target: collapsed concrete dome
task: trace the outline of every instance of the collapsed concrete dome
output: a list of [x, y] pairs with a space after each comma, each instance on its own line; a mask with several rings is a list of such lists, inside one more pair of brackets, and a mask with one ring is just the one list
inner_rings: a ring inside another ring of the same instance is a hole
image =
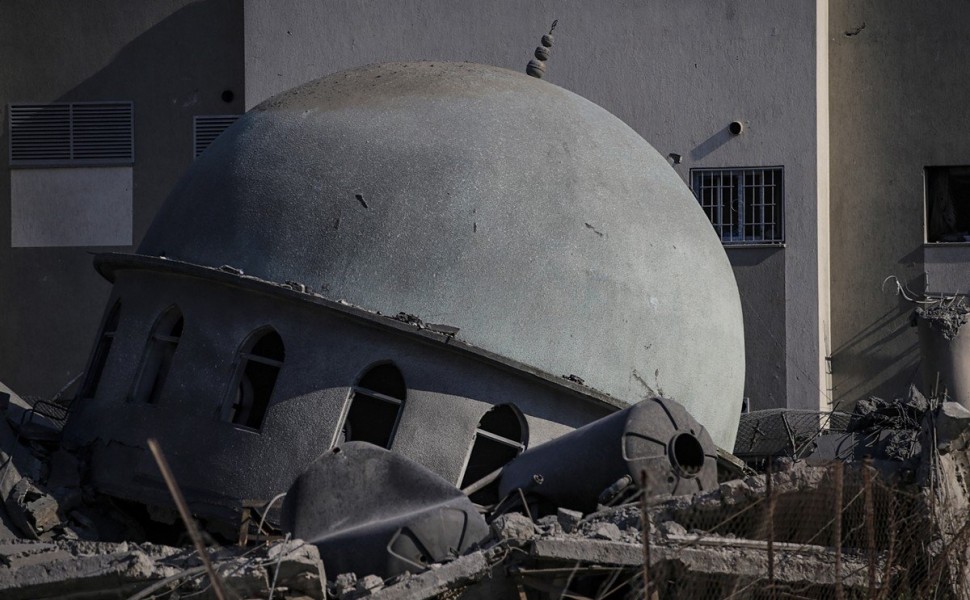
[[[469, 462], [469, 444], [489, 407], [512, 405], [521, 422], [519, 446], [540, 443], [659, 392], [682, 403], [723, 448], [733, 448], [743, 390], [744, 350], [739, 293], [726, 255], [692, 194], [665, 160], [633, 130], [601, 107], [550, 83], [499, 68], [471, 64], [399, 63], [364, 67], [323, 78], [274, 97], [247, 113], [195, 161], [163, 206], [135, 255], [100, 254], [96, 266], [115, 286], [84, 385], [66, 434], [76, 444], [102, 444], [93, 452], [94, 479], [106, 490], [130, 497], [136, 484], [162, 492], [147, 452], [130, 450], [154, 435], [172, 452], [176, 474], [206, 502], [223, 505], [226, 498], [268, 498], [285, 487], [312, 459], [347, 436], [349, 398], [363, 387], [372, 397], [395, 400], [394, 389], [408, 397], [387, 444], [458, 485]], [[268, 386], [273, 398], [261, 407], [245, 406], [247, 370], [253, 362], [275, 369]], [[389, 372], [380, 378], [391, 390], [360, 386], [369, 369], [387, 363]], [[377, 316], [401, 314], [411, 324], [433, 323], [405, 341], [411, 326]], [[149, 361], [145, 344], [161, 349]]]
[[744, 354], [740, 301], [727, 257], [692, 195], [665, 160], [628, 126], [600, 107], [557, 86], [499, 68], [472, 64], [404, 63], [367, 67], [320, 79], [273, 98], [254, 109], [189, 170], [154, 222], [138, 252], [212, 266], [230, 264], [265, 280], [305, 282], [329, 297], [392, 315], [400, 311], [459, 327], [463, 341], [554, 374], [576, 374], [592, 387], [633, 404], [647, 392], [638, 377], [684, 404], [710, 431], [721, 448], [732, 449], [743, 388]]

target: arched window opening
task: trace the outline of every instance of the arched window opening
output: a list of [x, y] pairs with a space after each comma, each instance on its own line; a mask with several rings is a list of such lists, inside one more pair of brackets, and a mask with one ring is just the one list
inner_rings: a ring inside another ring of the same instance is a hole
[[261, 426], [273, 392], [279, 372], [283, 364], [285, 353], [283, 342], [278, 333], [272, 330], [268, 330], [260, 335], [252, 336], [237, 359], [237, 367], [228, 401], [224, 404], [223, 419], [245, 427], [258, 430]]
[[179, 309], [173, 306], [163, 313], [155, 322], [143, 355], [132, 390], [131, 398], [133, 401], [157, 404], [171, 368], [173, 359], [182, 334], [184, 319]]
[[482, 505], [490, 505], [498, 502], [498, 471], [523, 451], [527, 444], [527, 426], [518, 409], [512, 404], [502, 404], [492, 408], [482, 417], [475, 432], [462, 479], [459, 487], [467, 492], [472, 501]]
[[384, 448], [390, 449], [406, 396], [406, 386], [401, 372], [392, 363], [384, 363], [370, 368], [352, 389], [350, 400], [350, 405], [341, 436], [344, 441], [365, 441]]
[[110, 350], [113, 340], [116, 334], [120, 318], [121, 302], [117, 301], [112, 307], [101, 331], [85, 381], [81, 388], [80, 398], [93, 398], [97, 391]]

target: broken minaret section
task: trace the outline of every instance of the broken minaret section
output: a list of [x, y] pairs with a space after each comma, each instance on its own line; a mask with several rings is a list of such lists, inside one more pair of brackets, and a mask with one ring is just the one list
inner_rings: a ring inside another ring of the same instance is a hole
[[545, 70], [545, 63], [549, 58], [554, 39], [553, 32], [559, 20], [554, 20], [548, 33], [543, 35], [539, 46], [534, 50], [534, 58], [529, 61], [526, 70], [527, 74], [533, 77], [540, 79], [544, 76]]

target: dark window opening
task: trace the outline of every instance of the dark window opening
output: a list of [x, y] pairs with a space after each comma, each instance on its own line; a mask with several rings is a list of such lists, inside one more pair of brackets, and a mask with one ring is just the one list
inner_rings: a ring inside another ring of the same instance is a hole
[[728, 169], [695, 169], [691, 171], [691, 188], [706, 215], [723, 243], [752, 244], [784, 242], [783, 221], [784, 202], [783, 197], [783, 168], [732, 168]]
[[182, 332], [184, 320], [180, 311], [177, 307], [172, 307], [159, 317], [154, 325], [139, 367], [131, 396], [132, 401], [157, 404], [171, 368], [172, 363]]
[[956, 167], [929, 167], [925, 168], [926, 194], [927, 241], [932, 243], [961, 242], [970, 242], [970, 166], [958, 166]]
[[80, 398], [93, 398], [97, 391], [110, 350], [114, 338], [119, 324], [121, 304], [119, 300], [113, 306], [106, 320], [96, 346], [89, 370], [80, 394]]
[[261, 427], [285, 356], [283, 341], [277, 332], [271, 330], [251, 339], [246, 345], [250, 348], [239, 353], [236, 374], [231, 388], [229, 401], [225, 404], [224, 419], [238, 425], [257, 430]]
[[[467, 464], [459, 487], [464, 490], [474, 486], [493, 474], [521, 453], [527, 445], [527, 427], [518, 409], [509, 403], [493, 407], [482, 417], [476, 430]], [[472, 501], [482, 505], [491, 505], [498, 502], [498, 477], [468, 494]]]
[[351, 392], [350, 405], [341, 436], [344, 441], [365, 441], [384, 448], [390, 448], [406, 396], [406, 387], [402, 374], [393, 364], [384, 363], [368, 370], [360, 379]]

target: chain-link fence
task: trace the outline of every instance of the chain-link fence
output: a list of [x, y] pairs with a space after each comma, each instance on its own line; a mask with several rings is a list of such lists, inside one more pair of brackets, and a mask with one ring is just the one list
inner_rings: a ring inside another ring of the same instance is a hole
[[751, 599], [831, 598], [835, 599], [970, 598], [966, 572], [970, 542], [970, 514], [963, 495], [950, 488], [959, 482], [959, 467], [951, 466], [952, 478], [945, 477], [946, 465], [936, 467], [924, 486], [900, 482], [870, 463], [835, 463], [822, 467], [792, 466], [759, 476], [723, 484], [717, 493], [690, 501], [672, 498], [656, 504], [642, 503], [651, 534], [643, 537], [650, 567], [629, 575], [632, 584], [621, 595], [597, 594], [598, 598], [638, 597], [642, 598]]

